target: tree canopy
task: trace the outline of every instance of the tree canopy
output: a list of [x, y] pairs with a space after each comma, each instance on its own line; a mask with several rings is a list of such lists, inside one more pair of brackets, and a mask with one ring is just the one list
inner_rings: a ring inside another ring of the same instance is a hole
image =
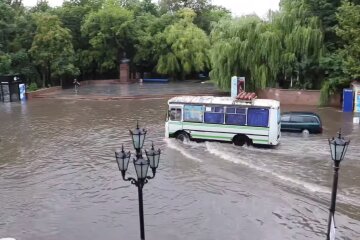
[[230, 84], [231, 76], [235, 75], [240, 76], [245, 76], [247, 79], [247, 86], [253, 90], [270, 86], [274, 86], [282, 80], [290, 79], [292, 85], [295, 80], [299, 85], [305, 82], [309, 70], [307, 63], [318, 64], [322, 51], [323, 37], [317, 17], [310, 17], [305, 4], [293, 1], [285, 2], [284, 0], [282, 7], [282, 12], [269, 14], [270, 21], [265, 21], [256, 16], [247, 16], [232, 20], [226, 20], [219, 23], [214, 29], [211, 36], [213, 44], [211, 51], [212, 67], [211, 76], [220, 87], [224, 89], [230, 89]]
[[74, 52], [72, 42], [71, 35], [69, 30], [61, 26], [61, 22], [59, 18], [55, 16], [45, 13], [35, 15], [37, 28], [32, 45], [29, 52], [34, 60], [34, 63], [38, 68], [41, 74], [42, 80], [42, 87], [45, 87], [46, 83], [54, 85], [54, 77], [68, 74], [71, 75], [76, 75], [78, 70], [73, 63]]
[[285, 88], [322, 89], [324, 103], [329, 95], [349, 84], [350, 80], [359, 78], [360, 40], [359, 36], [360, 0], [280, 0], [280, 11], [270, 12], [266, 18], [261, 18], [255, 15], [233, 17], [227, 9], [211, 4], [211, 0], [161, 0], [156, 3], [151, 0], [65, 0], [62, 6], [54, 8], [50, 7], [47, 0], [40, 0], [33, 8], [25, 8], [20, 0], [0, 0], [0, 74], [20, 74], [26, 77], [29, 83], [34, 82], [41, 86], [56, 85], [67, 79], [77, 76], [82, 79], [112, 78], [118, 75], [120, 59], [126, 56], [130, 61], [130, 68], [132, 72], [164, 74], [175, 79], [183, 79], [194, 76], [201, 72], [210, 73], [211, 78], [221, 89], [229, 89], [231, 76], [235, 75], [247, 77], [247, 88], [255, 90], [267, 87], [279, 86]]
[[81, 29], [83, 35], [88, 37], [93, 50], [94, 58], [99, 63], [99, 68], [100, 72], [116, 69], [122, 54], [132, 52], [133, 47], [132, 43], [135, 37], [135, 29], [132, 27], [134, 23], [134, 17], [132, 12], [118, 5], [118, 2], [114, 1], [106, 1], [101, 9], [95, 12], [91, 12], [86, 16]]
[[204, 70], [210, 66], [208, 55], [208, 50], [210, 46], [209, 40], [205, 32], [199, 28], [193, 23], [196, 13], [190, 9], [183, 9], [178, 14], [181, 19], [172, 25], [168, 26], [160, 36], [161, 46], [159, 47], [161, 52], [160, 54], [158, 63], [156, 68], [158, 72], [163, 74], [178, 75], [184, 80], [186, 75], [192, 72], [199, 72]]
[[339, 9], [337, 16], [339, 23], [336, 29], [337, 34], [344, 44], [340, 50], [340, 54], [343, 59], [344, 68], [344, 72], [354, 79], [359, 79], [360, 77], [360, 21], [360, 5], [356, 5], [348, 1], [343, 1], [343, 5]]

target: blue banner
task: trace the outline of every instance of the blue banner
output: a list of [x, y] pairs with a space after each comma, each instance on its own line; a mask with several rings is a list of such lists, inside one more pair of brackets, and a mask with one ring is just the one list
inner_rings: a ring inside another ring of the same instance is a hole
[[20, 100], [25, 100], [26, 96], [25, 97], [26, 88], [25, 84], [19, 84], [19, 90], [20, 96]]

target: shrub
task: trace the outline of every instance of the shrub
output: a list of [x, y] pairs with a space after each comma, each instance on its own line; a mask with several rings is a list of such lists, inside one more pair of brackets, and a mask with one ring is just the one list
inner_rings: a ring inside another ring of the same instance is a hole
[[28, 86], [28, 90], [29, 92], [38, 90], [39, 89], [36, 83], [34, 82], [32, 83]]

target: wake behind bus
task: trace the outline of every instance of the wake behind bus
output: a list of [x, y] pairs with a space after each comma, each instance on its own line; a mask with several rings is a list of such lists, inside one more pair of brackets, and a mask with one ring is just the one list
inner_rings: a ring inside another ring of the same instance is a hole
[[181, 141], [196, 140], [206, 140], [231, 142], [238, 146], [257, 144], [262, 145], [275, 146], [279, 144], [281, 135], [280, 130], [281, 126], [280, 111], [280, 105], [279, 101], [267, 99], [237, 100], [231, 97], [197, 96], [179, 96], [168, 99], [168, 110], [167, 119], [165, 125], [165, 135], [169, 138], [175, 138]]

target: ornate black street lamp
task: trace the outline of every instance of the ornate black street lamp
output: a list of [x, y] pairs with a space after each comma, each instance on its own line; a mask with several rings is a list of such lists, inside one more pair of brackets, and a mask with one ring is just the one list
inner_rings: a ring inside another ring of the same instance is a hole
[[[127, 171], [130, 160], [131, 155], [130, 151], [125, 152], [123, 145], [121, 151], [116, 151], [115, 154], [116, 160], [120, 171], [122, 175], [123, 180], [129, 181], [133, 184], [138, 187], [139, 207], [140, 228], [141, 240], [145, 240], [144, 222], [143, 203], [143, 195], [142, 191], [143, 187], [149, 180], [154, 178], [156, 174], [156, 170], [159, 164], [160, 155], [161, 153], [160, 149], [156, 150], [155, 151], [153, 143], [151, 149], [147, 151], [145, 149], [147, 160], [143, 159], [142, 150], [145, 138], [147, 131], [144, 129], [139, 129], [138, 122], [136, 129], [133, 131], [130, 130], [130, 134], [132, 138], [134, 148], [136, 152], [136, 158], [133, 159], [133, 163], [136, 171], [137, 179], [130, 177], [126, 178], [125, 176]], [[149, 166], [152, 170], [152, 176], [147, 176]]]
[[335, 226], [334, 219], [336, 200], [337, 191], [338, 179], [338, 172], [340, 167], [340, 163], [344, 158], [348, 147], [350, 142], [350, 140], [345, 140], [341, 135], [341, 129], [338, 134], [338, 137], [330, 139], [329, 140], [330, 149], [331, 153], [332, 160], [334, 161], [334, 172], [333, 185], [332, 190], [331, 201], [328, 224], [327, 239], [327, 240], [334, 239], [335, 239], [334, 232], [332, 232], [332, 226]]

